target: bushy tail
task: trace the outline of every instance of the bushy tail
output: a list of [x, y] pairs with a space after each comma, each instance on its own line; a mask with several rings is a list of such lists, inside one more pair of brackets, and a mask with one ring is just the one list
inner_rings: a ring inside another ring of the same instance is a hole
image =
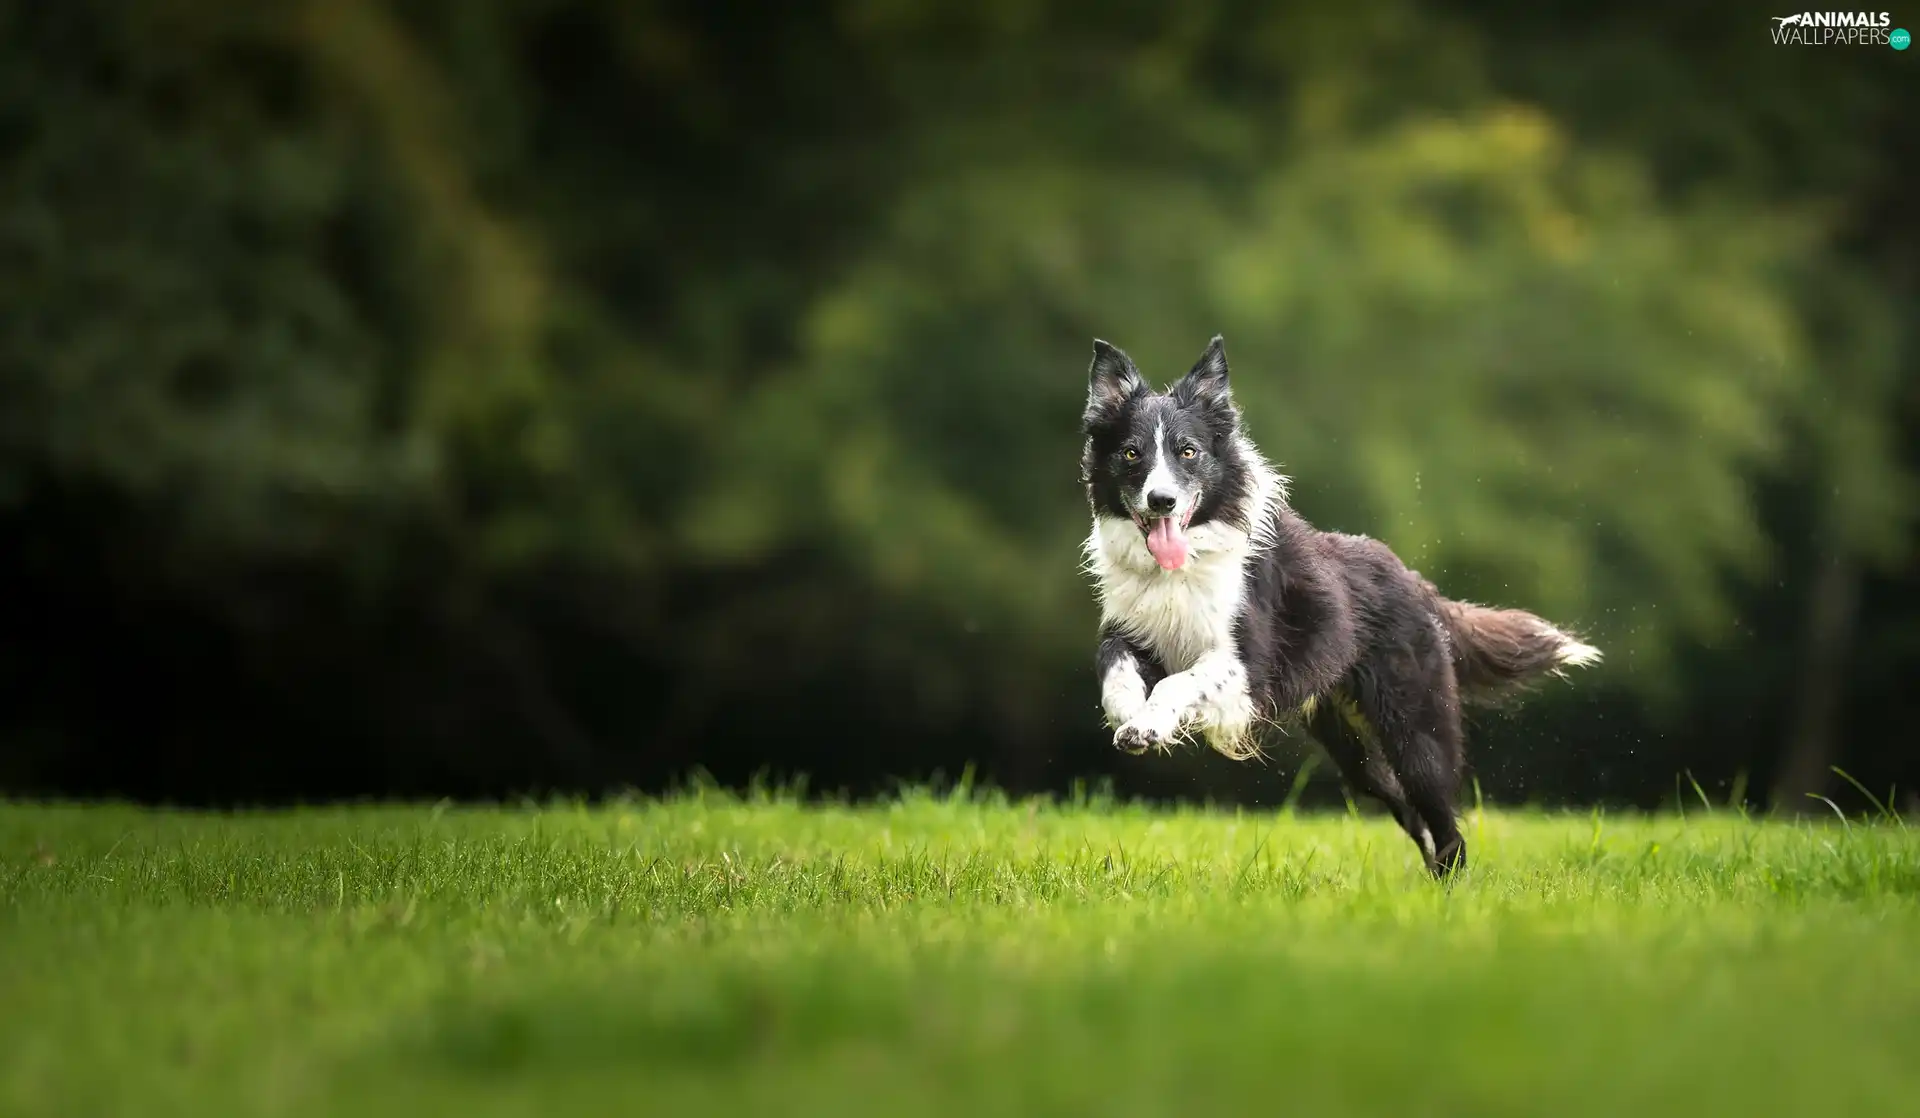
[[1601, 659], [1601, 651], [1531, 613], [1516, 609], [1496, 609], [1438, 597], [1441, 616], [1452, 638], [1455, 669], [1461, 697], [1468, 702], [1492, 702], [1547, 674], [1560, 674], [1565, 668], [1593, 664]]

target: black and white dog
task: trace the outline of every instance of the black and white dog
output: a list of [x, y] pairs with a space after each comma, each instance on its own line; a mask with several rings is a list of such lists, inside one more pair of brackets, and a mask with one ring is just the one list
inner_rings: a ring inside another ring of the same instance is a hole
[[1166, 393], [1154, 393], [1125, 352], [1096, 340], [1085, 416], [1082, 470], [1094, 522], [1085, 549], [1103, 612], [1097, 659], [1104, 711], [1119, 748], [1133, 753], [1167, 748], [1195, 733], [1228, 758], [1255, 757], [1262, 729], [1297, 719], [1332, 757], [1351, 786], [1383, 802], [1421, 849], [1429, 870], [1442, 877], [1465, 864], [1465, 845], [1454, 815], [1463, 762], [1460, 702], [1491, 699], [1535, 677], [1598, 660], [1600, 651], [1532, 614], [1448, 600], [1377, 540], [1316, 530], [1289, 508], [1284, 480], [1247, 438], [1230, 392], [1223, 340], [1216, 336], [1192, 370]]

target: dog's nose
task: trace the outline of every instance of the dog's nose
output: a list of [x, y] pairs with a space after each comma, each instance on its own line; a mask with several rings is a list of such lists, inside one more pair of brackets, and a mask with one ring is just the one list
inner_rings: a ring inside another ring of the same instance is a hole
[[1154, 491], [1147, 494], [1146, 503], [1149, 510], [1158, 515], [1165, 515], [1171, 513], [1177, 502], [1176, 494], [1164, 491]]

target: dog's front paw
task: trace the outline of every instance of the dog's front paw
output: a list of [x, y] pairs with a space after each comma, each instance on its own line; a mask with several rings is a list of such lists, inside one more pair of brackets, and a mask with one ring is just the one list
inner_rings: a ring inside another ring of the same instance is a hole
[[1140, 754], [1152, 750], [1164, 751], [1171, 748], [1177, 731], [1177, 720], [1163, 716], [1150, 707], [1120, 727], [1113, 738], [1115, 747], [1127, 753]]

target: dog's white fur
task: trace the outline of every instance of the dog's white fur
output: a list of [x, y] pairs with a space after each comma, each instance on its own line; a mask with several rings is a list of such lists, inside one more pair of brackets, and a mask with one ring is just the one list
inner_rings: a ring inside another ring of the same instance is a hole
[[1189, 558], [1181, 569], [1167, 572], [1158, 566], [1133, 522], [1096, 515], [1085, 548], [1088, 572], [1094, 576], [1103, 618], [1156, 656], [1169, 672], [1149, 693], [1131, 656], [1115, 662], [1102, 683], [1102, 707], [1117, 740], [1166, 751], [1181, 734], [1200, 729], [1211, 747], [1229, 757], [1242, 760], [1258, 752], [1251, 733], [1258, 717], [1233, 632], [1245, 595], [1246, 559], [1270, 543], [1273, 506], [1285, 496], [1285, 479], [1242, 437], [1240, 449], [1253, 473], [1248, 508], [1240, 511], [1251, 532], [1216, 519], [1195, 527], [1188, 532]]

